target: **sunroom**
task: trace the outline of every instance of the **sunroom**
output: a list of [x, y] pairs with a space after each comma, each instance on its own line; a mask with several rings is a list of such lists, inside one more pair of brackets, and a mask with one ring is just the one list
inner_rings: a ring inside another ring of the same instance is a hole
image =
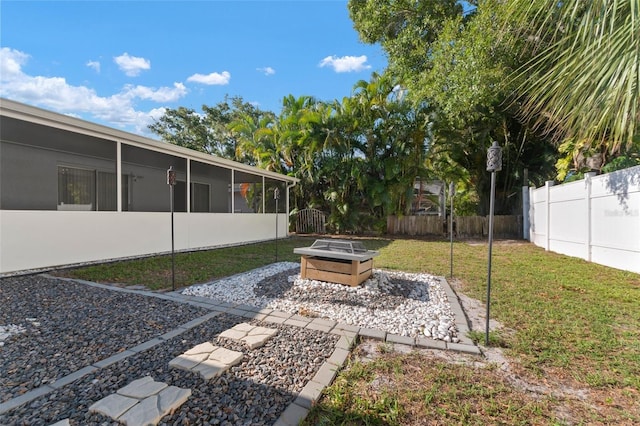
[[[171, 249], [171, 210], [174, 215], [175, 249], [190, 250], [267, 240], [286, 236], [288, 228], [289, 188], [298, 181], [293, 178], [129, 133], [0, 98], [0, 274], [10, 272], [160, 253]], [[172, 195], [167, 180], [167, 170], [172, 167], [177, 173]], [[276, 201], [275, 192], [281, 195]]]

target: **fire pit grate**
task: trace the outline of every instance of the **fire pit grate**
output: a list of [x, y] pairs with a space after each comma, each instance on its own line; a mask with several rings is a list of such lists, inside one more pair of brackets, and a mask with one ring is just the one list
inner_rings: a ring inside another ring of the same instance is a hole
[[334, 240], [328, 240], [324, 239], [322, 240], [316, 240], [310, 248], [320, 250], [325, 250], [333, 252], [356, 253], [363, 253], [368, 251], [361, 242], [356, 241]]

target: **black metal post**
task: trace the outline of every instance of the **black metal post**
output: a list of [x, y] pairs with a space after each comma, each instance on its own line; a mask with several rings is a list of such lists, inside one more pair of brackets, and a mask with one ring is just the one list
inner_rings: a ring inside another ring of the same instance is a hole
[[490, 202], [489, 223], [489, 237], [487, 287], [486, 316], [485, 339], [485, 345], [489, 347], [489, 335], [491, 292], [491, 280], [492, 258], [493, 228], [495, 196], [495, 188], [496, 172], [501, 170], [502, 166], [502, 153], [498, 143], [494, 141], [487, 153], [487, 171], [491, 172]]
[[492, 257], [493, 229], [494, 203], [495, 174], [495, 171], [491, 173], [491, 188], [490, 201], [489, 224], [489, 237], [488, 260], [487, 290], [486, 315], [485, 345], [489, 347], [489, 333], [490, 311], [491, 283]]
[[175, 249], [174, 226], [174, 186], [172, 185], [170, 186], [171, 200], [171, 236], [172, 244], [171, 242], [172, 258], [172, 291], [175, 291]]
[[174, 188], [176, 181], [176, 173], [172, 165], [167, 171], [167, 183], [170, 188], [170, 200], [171, 222], [171, 258], [172, 280], [172, 291], [175, 291], [175, 250], [174, 227]]
[[275, 208], [276, 223], [275, 248], [275, 262], [279, 261], [278, 260], [278, 208], [279, 192], [279, 188], [276, 187], [274, 190]]

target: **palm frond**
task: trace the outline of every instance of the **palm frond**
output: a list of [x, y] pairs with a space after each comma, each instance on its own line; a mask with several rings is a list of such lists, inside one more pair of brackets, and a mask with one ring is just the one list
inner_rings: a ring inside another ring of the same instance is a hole
[[634, 136], [639, 135], [640, 109], [640, 0], [595, 0], [588, 2], [573, 0], [559, 2], [552, 0], [513, 0], [507, 9], [507, 18], [519, 28], [518, 37], [527, 34], [534, 57], [519, 70], [516, 77], [522, 82], [518, 89], [524, 110], [524, 116], [561, 139], [572, 137], [605, 143], [611, 153], [632, 146]]

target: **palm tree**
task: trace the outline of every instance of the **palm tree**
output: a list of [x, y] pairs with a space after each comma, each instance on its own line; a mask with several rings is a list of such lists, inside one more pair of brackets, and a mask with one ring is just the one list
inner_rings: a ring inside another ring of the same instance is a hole
[[519, 92], [525, 116], [532, 119], [560, 140], [572, 139], [589, 141], [596, 146], [605, 146], [611, 155], [630, 148], [639, 137], [640, 106], [640, 0], [512, 0], [507, 4], [506, 22], [520, 29], [516, 34], [520, 40], [525, 39], [535, 56], [517, 74], [523, 79]]
[[248, 113], [243, 113], [227, 126], [231, 132], [238, 141], [235, 156], [244, 163], [260, 167], [271, 171], [282, 172], [280, 161], [277, 157], [278, 152], [273, 142], [272, 127], [276, 118], [272, 116], [255, 117]]

